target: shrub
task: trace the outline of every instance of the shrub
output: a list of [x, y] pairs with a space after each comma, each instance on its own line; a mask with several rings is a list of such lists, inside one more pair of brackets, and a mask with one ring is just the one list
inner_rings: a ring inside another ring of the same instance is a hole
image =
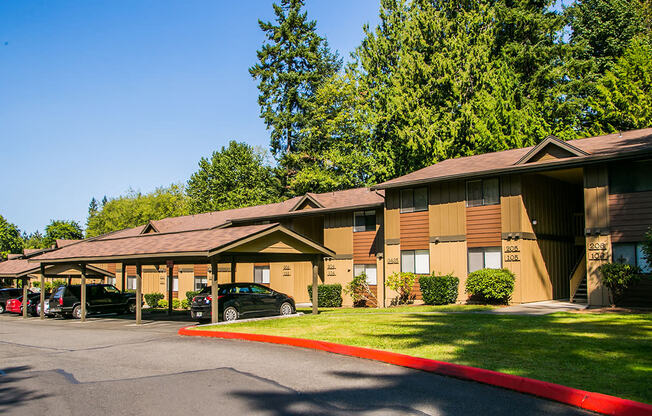
[[179, 299], [173, 299], [172, 304], [173, 309], [180, 309], [181, 305], [181, 303]]
[[183, 299], [181, 302], [181, 308], [184, 309], [188, 309], [190, 306], [190, 301], [187, 300], [189, 299]]
[[368, 303], [377, 304], [377, 299], [375, 294], [371, 290], [367, 281], [367, 277], [365, 273], [361, 273], [360, 275], [354, 277], [352, 281], [345, 286], [344, 291], [347, 294], [352, 298], [354, 307], [366, 307]]
[[400, 273], [394, 273], [387, 277], [386, 286], [398, 293], [398, 297], [392, 301], [392, 304], [398, 305], [411, 303], [415, 300], [412, 294], [412, 290], [417, 278], [415, 274], [402, 272]]
[[[318, 287], [318, 307], [342, 307], [342, 286], [339, 284], [319, 284]], [[309, 297], [312, 301], [312, 285], [308, 285], [308, 291]]]
[[624, 291], [633, 283], [634, 283], [640, 279], [639, 272], [640, 274], [640, 269], [633, 265], [618, 263], [605, 263], [599, 267], [603, 283], [610, 289], [611, 304], [614, 305], [621, 299]]
[[144, 295], [145, 300], [148, 305], [152, 308], [156, 308], [160, 300], [162, 300], [165, 296], [161, 293], [150, 293]]
[[158, 301], [158, 307], [163, 308], [165, 308], [164, 309], [168, 307], [168, 301], [164, 299]]
[[200, 293], [200, 291], [187, 291], [186, 294], [186, 298], [190, 304], [191, 302], [192, 304], [192, 299]]
[[424, 302], [427, 304], [436, 305], [441, 305], [454, 303], [457, 301], [458, 293], [459, 278], [456, 277], [450, 274], [442, 276], [438, 276], [433, 273], [431, 276], [421, 276], [419, 279], [420, 288]]
[[475, 297], [489, 303], [508, 303], [511, 298], [514, 288], [515, 277], [513, 273], [506, 269], [481, 269], [469, 274], [466, 283], [466, 292]]
[[649, 228], [645, 235], [645, 238], [642, 245], [643, 245], [643, 251], [644, 257], [649, 267], [652, 268], [652, 228]]

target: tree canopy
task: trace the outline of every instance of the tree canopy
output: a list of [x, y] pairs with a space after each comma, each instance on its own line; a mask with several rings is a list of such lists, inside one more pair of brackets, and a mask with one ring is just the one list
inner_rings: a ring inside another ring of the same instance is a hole
[[7, 221], [1, 214], [0, 217], [0, 261], [6, 259], [8, 254], [17, 254], [22, 253], [23, 247], [23, 241], [21, 237], [20, 231], [16, 225]]
[[161, 187], [150, 193], [144, 194], [130, 189], [126, 195], [106, 200], [94, 215], [90, 215], [87, 222], [86, 237], [92, 237], [118, 230], [144, 225], [151, 220], [155, 220], [188, 214], [188, 205], [184, 187], [180, 185], [171, 185], [167, 187]]
[[45, 228], [45, 235], [42, 242], [42, 248], [48, 248], [55, 244], [57, 239], [72, 240], [82, 239], [84, 235], [82, 227], [77, 222], [70, 220], [52, 220]]
[[199, 163], [199, 169], [190, 177], [187, 187], [188, 202], [190, 214], [229, 209], [275, 202], [279, 200], [280, 184], [271, 167], [266, 164], [266, 152], [261, 149], [257, 149], [245, 143], [230, 141], [227, 147], [222, 147], [220, 151], [215, 151], [210, 158], [202, 158]]

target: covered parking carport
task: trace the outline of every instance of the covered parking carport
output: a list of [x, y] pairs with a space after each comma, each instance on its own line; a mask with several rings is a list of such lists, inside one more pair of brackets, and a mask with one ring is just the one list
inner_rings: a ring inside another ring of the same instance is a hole
[[[73, 264], [36, 264], [29, 261], [29, 257], [20, 257], [11, 259], [0, 263], [0, 278], [6, 279], [10, 279], [22, 282], [23, 296], [23, 303], [27, 297], [29, 282], [32, 279], [39, 279], [40, 285], [40, 318], [44, 320], [45, 284], [45, 278], [60, 279], [65, 278], [70, 279], [74, 276], [102, 279], [113, 274], [103, 269], [89, 264], [84, 271], [79, 265]], [[23, 306], [23, 317], [27, 319], [27, 308]]]
[[[81, 270], [81, 302], [82, 310], [81, 319], [85, 321], [86, 311], [86, 281], [89, 263], [119, 262], [123, 264], [123, 272], [127, 265], [136, 265], [136, 323], [140, 325], [142, 314], [142, 294], [142, 266], [149, 265], [158, 267], [166, 266], [168, 277], [168, 296], [172, 299], [173, 284], [172, 270], [175, 263], [210, 264], [211, 276], [212, 322], [217, 322], [219, 309], [218, 298], [218, 262], [229, 262], [234, 265], [240, 262], [283, 262], [310, 261], [312, 265], [312, 313], [318, 313], [318, 303], [319, 264], [325, 256], [334, 256], [334, 252], [296, 232], [276, 223], [267, 224], [205, 229], [164, 233], [156, 232], [136, 235], [118, 236], [111, 235], [90, 239], [30, 258], [29, 263], [39, 263], [41, 268], [56, 266], [77, 267]], [[231, 281], [234, 281], [235, 267], [231, 267]], [[168, 302], [168, 313], [172, 314], [172, 302]]]

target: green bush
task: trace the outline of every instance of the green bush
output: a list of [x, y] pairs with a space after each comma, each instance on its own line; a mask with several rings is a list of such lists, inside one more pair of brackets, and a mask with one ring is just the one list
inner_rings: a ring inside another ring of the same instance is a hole
[[387, 277], [386, 286], [398, 293], [398, 297], [390, 302], [395, 305], [410, 304], [414, 302], [414, 296], [412, 293], [412, 289], [418, 277], [414, 273], [403, 272], [399, 273], [394, 273]]
[[150, 293], [144, 295], [145, 300], [148, 305], [152, 308], [156, 308], [160, 300], [162, 300], [165, 296], [161, 293]]
[[645, 235], [645, 238], [643, 242], [643, 251], [644, 257], [649, 267], [652, 268], [652, 228], [648, 228], [648, 230]]
[[187, 291], [186, 294], [186, 298], [190, 304], [191, 302], [192, 304], [192, 299], [200, 293], [200, 291]]
[[188, 309], [190, 306], [190, 301], [189, 303], [188, 299], [183, 299], [181, 302], [181, 308], [184, 309]]
[[513, 273], [506, 269], [481, 269], [469, 274], [466, 283], [466, 292], [472, 296], [476, 297], [480, 300], [490, 303], [508, 303], [511, 298], [514, 288], [515, 277]]
[[633, 283], [634, 283], [640, 279], [639, 275], [640, 271], [638, 267], [627, 264], [619, 263], [605, 263], [600, 266], [599, 269], [603, 283], [610, 289], [611, 304], [614, 305], [621, 299], [624, 291]]
[[[339, 284], [319, 284], [318, 287], [318, 307], [342, 307], [342, 286]], [[312, 285], [308, 285], [308, 291], [309, 297], [312, 301]]]
[[377, 304], [377, 298], [375, 293], [371, 291], [371, 289], [367, 281], [366, 272], [353, 277], [353, 280], [346, 285], [343, 291], [352, 298], [354, 307], [365, 307]]
[[168, 301], [164, 299], [158, 301], [158, 307], [166, 309], [168, 306]]
[[420, 288], [423, 300], [426, 304], [435, 305], [441, 305], [454, 303], [457, 301], [458, 293], [459, 278], [456, 277], [450, 274], [442, 276], [438, 276], [433, 273], [431, 276], [421, 276], [419, 279]]
[[179, 299], [173, 299], [172, 304], [173, 309], [180, 309], [181, 305], [181, 303]]

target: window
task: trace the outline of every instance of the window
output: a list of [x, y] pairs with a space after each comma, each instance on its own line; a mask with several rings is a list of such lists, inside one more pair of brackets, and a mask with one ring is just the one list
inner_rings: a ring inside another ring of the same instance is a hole
[[408, 250], [406, 251], [401, 251], [401, 272], [406, 272], [418, 274], [430, 274], [429, 259], [429, 250]]
[[366, 276], [366, 280], [368, 285], [377, 285], [377, 274], [376, 265], [354, 265], [354, 276], [360, 276], [363, 272]]
[[194, 279], [194, 291], [198, 291], [202, 289], [207, 286], [208, 281], [206, 276], [195, 276]]
[[[174, 292], [178, 292], [178, 276], [173, 276], [172, 281], [172, 291]], [[167, 293], [169, 282], [169, 275], [166, 282], [166, 291]]]
[[354, 213], [354, 232], [375, 231], [376, 227], [376, 212], [372, 210], [370, 211], [360, 211]]
[[404, 213], [420, 211], [424, 211], [428, 209], [428, 192], [426, 187], [421, 188], [409, 189], [401, 190], [400, 195], [401, 203], [400, 212]]
[[613, 251], [613, 261], [628, 264], [639, 267], [643, 273], [652, 273], [652, 265], [648, 264], [644, 257], [643, 247], [642, 243], [621, 243], [612, 245]]
[[482, 248], [468, 248], [468, 272], [470, 273], [485, 268], [498, 269], [502, 267], [501, 251], [501, 247], [486, 247]]
[[127, 279], [127, 290], [136, 290], [136, 277], [134, 276], [128, 276]]
[[467, 193], [466, 197], [467, 201], [467, 207], [468, 207], [498, 204], [500, 200], [499, 197], [499, 178], [493, 178], [481, 180], [467, 181], [466, 188]]
[[254, 269], [254, 283], [269, 284], [270, 282], [270, 270], [269, 266], [255, 266]]
[[268, 288], [262, 286], [252, 285], [251, 288], [251, 292], [255, 294], [271, 295], [272, 293], [272, 291]]
[[627, 193], [652, 190], [652, 175], [649, 174], [652, 169], [652, 160], [639, 161], [614, 164], [609, 167], [609, 192], [612, 194]]
[[115, 276], [111, 276], [106, 278], [106, 283], [110, 285], [114, 285], [116, 284], [116, 280]]
[[111, 294], [117, 294], [121, 292], [116, 288], [113, 286], [105, 286], [104, 288], [107, 293]]

